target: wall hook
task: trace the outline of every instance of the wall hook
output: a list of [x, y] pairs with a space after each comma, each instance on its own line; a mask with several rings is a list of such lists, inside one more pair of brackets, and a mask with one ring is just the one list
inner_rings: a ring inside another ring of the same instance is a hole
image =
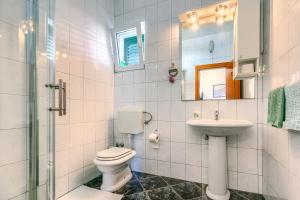
[[178, 74], [179, 72], [177, 67], [176, 67], [174, 62], [172, 62], [168, 72], [169, 74], [169, 82], [173, 83], [175, 82], [175, 78]]
[[153, 118], [151, 113], [149, 112], [144, 111], [143, 114], [148, 114], [150, 117], [150, 119], [144, 121], [145, 126], [146, 125], [149, 124], [152, 120]]

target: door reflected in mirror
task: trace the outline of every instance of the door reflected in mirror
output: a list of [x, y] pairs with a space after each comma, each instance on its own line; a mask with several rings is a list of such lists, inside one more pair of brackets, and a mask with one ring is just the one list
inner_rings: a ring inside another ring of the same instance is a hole
[[241, 95], [240, 84], [239, 80], [234, 81], [232, 77], [233, 71], [233, 62], [223, 62], [225, 63], [220, 63], [204, 65], [195, 66], [195, 100], [219, 99], [240, 99]]
[[199, 25], [197, 27], [181, 24], [181, 33], [180, 37], [181, 47], [181, 63], [183, 79], [182, 90], [182, 100], [207, 100], [211, 99], [215, 100], [234, 99], [242, 99], [255, 98], [255, 87], [256, 79], [254, 78], [243, 80], [234, 80], [233, 77], [234, 43], [234, 20], [228, 20], [221, 23], [216, 22], [211, 22]]

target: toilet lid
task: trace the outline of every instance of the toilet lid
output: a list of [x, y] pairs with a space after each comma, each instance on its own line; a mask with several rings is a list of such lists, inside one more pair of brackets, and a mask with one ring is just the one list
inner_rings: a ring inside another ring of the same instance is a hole
[[131, 149], [115, 147], [112, 148], [108, 149], [107, 149], [103, 151], [97, 153], [97, 159], [100, 160], [105, 160], [109, 161], [112, 160], [116, 160], [124, 157], [130, 154], [132, 151]]

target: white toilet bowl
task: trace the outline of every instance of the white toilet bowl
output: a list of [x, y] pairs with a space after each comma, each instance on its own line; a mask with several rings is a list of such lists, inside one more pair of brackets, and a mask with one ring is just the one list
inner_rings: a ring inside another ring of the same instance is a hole
[[131, 171], [129, 167], [129, 161], [135, 156], [136, 152], [133, 150], [125, 148], [114, 147], [97, 153], [97, 155], [93, 162], [97, 166], [98, 170], [102, 172], [103, 180], [103, 182], [101, 186], [101, 190], [112, 192], [117, 190], [123, 186], [132, 178], [132, 175]]

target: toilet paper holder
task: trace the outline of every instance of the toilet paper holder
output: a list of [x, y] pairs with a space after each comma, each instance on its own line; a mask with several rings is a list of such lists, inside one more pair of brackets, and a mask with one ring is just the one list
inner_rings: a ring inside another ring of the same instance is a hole
[[148, 139], [149, 143], [152, 143], [153, 146], [151, 147], [154, 149], [158, 149], [159, 147], [159, 141], [160, 133], [159, 135], [158, 130], [154, 130], [153, 132], [149, 134]]

